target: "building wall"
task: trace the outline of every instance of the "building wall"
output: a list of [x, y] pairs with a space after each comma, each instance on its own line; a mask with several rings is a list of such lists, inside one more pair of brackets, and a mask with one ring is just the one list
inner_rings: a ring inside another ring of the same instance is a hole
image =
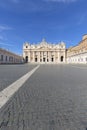
[[23, 57], [15, 54], [6, 50], [0, 48], [0, 64], [7, 63], [22, 63], [23, 61]]
[[87, 63], [87, 35], [85, 35], [82, 37], [82, 41], [80, 41], [80, 43], [76, 46], [72, 47], [67, 50], [67, 63]]
[[38, 44], [34, 44], [24, 43], [23, 48], [23, 57], [25, 60], [25, 62], [36, 63], [65, 63], [65, 53], [66, 51], [65, 44], [66, 43], [62, 42], [59, 44], [51, 44], [46, 42], [44, 38], [41, 43]]

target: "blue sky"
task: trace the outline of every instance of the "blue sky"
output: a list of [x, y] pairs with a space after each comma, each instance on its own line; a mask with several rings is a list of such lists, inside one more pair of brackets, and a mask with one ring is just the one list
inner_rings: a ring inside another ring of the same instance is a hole
[[16, 53], [21, 54], [22, 54], [22, 47], [24, 42], [36, 43], [40, 42], [43, 38], [45, 38], [47, 42], [56, 43], [60, 43], [58, 42], [63, 41], [66, 43], [66, 47], [69, 47], [78, 44], [81, 40], [83, 35], [86, 34], [87, 34], [87, 0], [0, 0], [0, 47], [4, 48]]

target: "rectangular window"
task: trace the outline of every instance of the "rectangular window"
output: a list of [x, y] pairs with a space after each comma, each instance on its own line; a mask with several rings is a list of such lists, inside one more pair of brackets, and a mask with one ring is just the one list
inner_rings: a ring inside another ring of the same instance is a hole
[[13, 57], [11, 55], [9, 58], [9, 61], [13, 62]]
[[3, 55], [1, 55], [1, 61], [3, 61]]

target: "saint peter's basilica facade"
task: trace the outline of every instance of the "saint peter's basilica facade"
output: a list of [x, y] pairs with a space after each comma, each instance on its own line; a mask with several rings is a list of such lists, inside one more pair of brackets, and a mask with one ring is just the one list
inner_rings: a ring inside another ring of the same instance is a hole
[[56, 64], [61, 63], [65, 63], [66, 57], [66, 50], [65, 43], [63, 42], [56, 44], [47, 43], [45, 39], [43, 39], [40, 43], [36, 44], [31, 44], [26, 42], [25, 44], [24, 42], [23, 49], [23, 57], [25, 60], [25, 62], [34, 63], [40, 63], [44, 64], [44, 63], [48, 64], [51, 63]]

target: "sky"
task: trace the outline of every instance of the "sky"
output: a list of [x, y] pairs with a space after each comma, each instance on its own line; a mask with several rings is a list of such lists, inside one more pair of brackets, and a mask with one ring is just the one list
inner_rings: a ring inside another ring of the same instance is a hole
[[23, 44], [26, 42], [28, 42], [32, 44], [40, 43], [41, 42], [43, 38], [45, 38], [47, 42], [56, 44], [61, 42], [61, 41], [65, 42], [66, 46], [66, 48], [77, 45], [82, 39], [83, 34], [87, 34], [87, 0], [0, 0], [0, 47], [21, 55], [22, 53]]

